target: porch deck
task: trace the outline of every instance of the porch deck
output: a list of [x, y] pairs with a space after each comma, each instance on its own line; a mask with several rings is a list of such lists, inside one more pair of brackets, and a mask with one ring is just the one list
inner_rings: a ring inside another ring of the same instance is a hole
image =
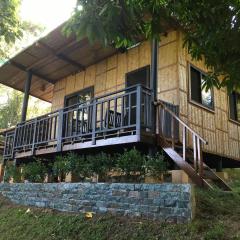
[[5, 160], [12, 159], [22, 158], [47, 154], [52, 154], [60, 152], [83, 149], [102, 146], [140, 142], [152, 143], [154, 139], [154, 134], [152, 130], [152, 94], [151, 90], [140, 85], [135, 86], [94, 98], [81, 104], [77, 104], [21, 123], [17, 124], [16, 128], [6, 133], [5, 140], [4, 152], [3, 156]]

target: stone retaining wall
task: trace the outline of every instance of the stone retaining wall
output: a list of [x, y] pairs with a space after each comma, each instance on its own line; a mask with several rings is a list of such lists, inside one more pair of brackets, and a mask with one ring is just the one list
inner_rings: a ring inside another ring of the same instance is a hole
[[189, 184], [147, 184], [97, 183], [37, 183], [22, 183], [16, 184], [2, 183], [0, 186], [0, 193], [15, 203], [23, 205], [50, 208], [61, 211], [76, 212], [82, 212], [109, 213], [114, 215], [136, 217], [173, 222], [187, 222], [193, 218], [194, 206], [192, 186]]

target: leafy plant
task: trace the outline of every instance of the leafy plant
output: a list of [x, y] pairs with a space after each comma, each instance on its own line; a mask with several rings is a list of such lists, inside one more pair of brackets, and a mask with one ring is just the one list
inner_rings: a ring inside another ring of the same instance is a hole
[[70, 170], [73, 176], [74, 176], [82, 180], [86, 179], [86, 178], [91, 176], [91, 173], [89, 164], [86, 159], [83, 155], [78, 155], [74, 153], [68, 153], [65, 159], [69, 162], [70, 166]]
[[117, 48], [126, 48], [140, 41], [138, 39], [156, 39], [166, 34], [167, 30], [172, 28], [178, 28], [185, 32], [185, 45], [194, 60], [204, 60], [209, 70], [209, 76], [205, 80], [205, 86], [208, 88], [212, 86], [221, 87], [228, 87], [229, 90], [240, 87], [240, 76], [239, 72], [240, 66], [239, 56], [240, 52], [240, 46], [239, 42], [240, 36], [239, 26], [240, 12], [240, 2], [224, 0], [219, 1], [199, 0], [192, 1], [186, 0], [172, 1], [168, 0], [150, 1], [138, 0], [107, 1], [91, 0], [93, 1], [78, 0], [75, 9], [75, 13], [65, 26], [64, 30], [67, 35], [73, 34], [79, 39], [87, 36], [93, 43], [97, 40], [101, 42], [105, 45], [112, 45]]
[[158, 153], [154, 156], [147, 156], [146, 159], [146, 173], [152, 176], [157, 178], [161, 177], [161, 175], [167, 172], [168, 165], [164, 158], [164, 155], [159, 153]]
[[22, 177], [20, 168], [17, 167], [10, 163], [8, 163], [5, 168], [4, 180], [5, 182], [9, 182], [12, 178], [13, 182], [21, 182], [21, 177]]
[[143, 155], [138, 151], [134, 148], [128, 151], [126, 149], [123, 154], [119, 154], [118, 157], [117, 167], [121, 170], [121, 172], [127, 176], [138, 174], [143, 175], [145, 171], [145, 166], [144, 168], [145, 160], [145, 156]]
[[22, 167], [22, 175], [24, 179], [29, 181], [32, 182], [43, 182], [47, 174], [48, 170], [47, 168], [42, 161], [43, 160], [38, 160], [33, 162], [25, 164]]
[[53, 176], [61, 178], [60, 179], [60, 181], [64, 181], [66, 175], [70, 173], [71, 171], [71, 165], [66, 156], [62, 156], [60, 155], [58, 156], [57, 156], [54, 163], [52, 168]]
[[88, 155], [86, 159], [89, 167], [89, 169], [92, 175], [95, 173], [96, 174], [98, 174], [100, 181], [102, 181], [106, 180], [107, 175], [112, 169], [115, 165], [115, 163], [114, 158], [111, 158], [111, 156], [103, 152], [100, 153], [96, 155]]

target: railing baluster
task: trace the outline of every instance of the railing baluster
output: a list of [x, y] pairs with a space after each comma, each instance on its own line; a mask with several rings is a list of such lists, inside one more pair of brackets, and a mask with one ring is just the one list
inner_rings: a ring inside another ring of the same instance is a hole
[[114, 124], [113, 125], [115, 129], [116, 127], [116, 119], [117, 105], [117, 98], [115, 98], [114, 101]]
[[81, 122], [80, 126], [81, 124], [81, 130], [80, 128], [81, 135], [84, 131], [84, 109], [82, 106], [81, 111]]
[[173, 116], [171, 116], [171, 131], [172, 145], [173, 150], [175, 147], [175, 118], [174, 120]]
[[121, 104], [122, 102], [121, 109], [121, 127], [124, 126], [124, 111], [125, 113], [124, 108], [124, 104], [125, 100], [124, 102], [124, 96], [122, 96], [121, 99]]
[[60, 111], [59, 109], [58, 116], [58, 120], [57, 135], [57, 150], [58, 152], [62, 150], [62, 140], [63, 124], [63, 109], [61, 109]]
[[196, 135], [194, 134], [192, 134], [193, 144], [193, 150], [194, 164], [194, 169], [197, 170], [197, 154], [196, 139]]
[[75, 135], [76, 137], [78, 133], [78, 129], [79, 115], [79, 109], [77, 109], [76, 112], [76, 117], [75, 130]]
[[30, 154], [34, 155], [35, 149], [35, 140], [36, 136], [37, 124], [37, 119], [36, 117], [34, 124], [34, 130], [33, 137], [32, 148], [31, 152], [33, 152]]
[[107, 101], [107, 105], [106, 118], [106, 129], [110, 128], [109, 127], [109, 122], [110, 118], [109, 114], [110, 106], [110, 100]]
[[183, 139], [183, 160], [186, 161], [186, 130], [185, 126], [183, 126], [182, 133], [183, 137], [182, 135]]
[[164, 108], [162, 108], [161, 115], [161, 132], [163, 137], [164, 135], [164, 130], [166, 125], [165, 122], [165, 117], [166, 113]]
[[100, 130], [103, 130], [103, 102], [101, 102], [101, 103], [100, 107], [101, 105], [100, 110]]
[[69, 112], [66, 112], [65, 115], [65, 132], [64, 136], [67, 137], [69, 136], [68, 128], [69, 124]]
[[131, 106], [132, 108], [131, 103], [131, 94], [132, 96], [131, 92], [128, 97], [128, 108], [129, 112], [128, 117], [128, 124], [130, 127], [131, 123]]
[[202, 154], [202, 150], [201, 143], [199, 138], [197, 138], [198, 153], [198, 162], [199, 174], [202, 178], [203, 174], [203, 165]]
[[137, 89], [137, 93], [136, 91], [137, 96], [136, 107], [136, 133], [139, 137], [140, 139], [141, 129], [141, 99], [142, 101], [141, 94], [141, 86], [138, 86]]
[[53, 118], [51, 115], [51, 118], [49, 120], [50, 128], [49, 126], [49, 131], [48, 140], [52, 140], [52, 124]]
[[96, 108], [97, 104], [95, 99], [93, 102], [93, 109], [92, 124], [92, 144], [95, 145], [96, 143], [96, 132], [95, 134], [96, 128]]

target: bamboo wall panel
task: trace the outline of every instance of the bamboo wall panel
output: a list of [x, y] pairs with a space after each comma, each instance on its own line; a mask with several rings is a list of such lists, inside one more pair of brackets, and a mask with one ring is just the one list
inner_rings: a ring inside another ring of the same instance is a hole
[[179, 105], [179, 93], [178, 88], [179, 84], [178, 79], [178, 68], [177, 53], [178, 35], [176, 31], [172, 31], [167, 34], [166, 35], [161, 37], [161, 40], [159, 45], [158, 68], [158, 98], [160, 99], [176, 105]]
[[179, 105], [180, 110], [180, 114], [186, 116], [188, 115], [188, 102], [187, 95], [184, 91], [183, 93], [180, 89], [179, 95], [180, 97], [179, 101], [180, 99], [180, 107]]
[[52, 109], [54, 110], [63, 107], [64, 101], [65, 96], [81, 90], [91, 86], [95, 87], [94, 88], [94, 95], [97, 96], [103, 95], [110, 92], [122, 89], [125, 87], [125, 76], [127, 72], [132, 71], [145, 66], [150, 65], [151, 59], [151, 43], [146, 41], [142, 43], [138, 46], [129, 50], [125, 53], [118, 53], [93, 65], [92, 65], [85, 70], [75, 74], [67, 77], [57, 82], [54, 87]]
[[[159, 45], [158, 72], [158, 98], [162, 100], [167, 101], [173, 104], [179, 105], [180, 109], [180, 117], [198, 133], [205, 138], [209, 142], [209, 146], [204, 146], [205, 151], [220, 155], [222, 155], [236, 159], [240, 159], [240, 125], [229, 121], [229, 112], [227, 91], [224, 89], [214, 89], [214, 111], [209, 111], [199, 106], [194, 104], [189, 101], [189, 62], [206, 73], [208, 69], [204, 64], [204, 60], [200, 61], [192, 60], [186, 49], [182, 48], [183, 44], [183, 33], [176, 31], [172, 31], [161, 37], [161, 41]], [[95, 97], [106, 93], [125, 88], [125, 79], [126, 73], [151, 64], [151, 46], [150, 42], [146, 41], [124, 53], [118, 53], [89, 67], [84, 71], [80, 72], [59, 81], [55, 84], [53, 94], [53, 102], [52, 106], [53, 110], [63, 107], [64, 100], [64, 96], [80, 90], [90, 86], [94, 86], [94, 91]], [[189, 136], [188, 142], [191, 147], [191, 140]]]
[[[190, 122], [193, 129], [201, 135], [208, 141], [209, 145], [204, 146], [205, 151], [212, 153], [229, 157], [240, 160], [240, 136], [239, 131], [240, 125], [236, 123], [229, 121], [229, 106], [227, 93], [226, 89], [219, 90], [214, 88], [214, 111], [209, 111], [200, 106], [195, 105], [186, 99], [189, 99], [189, 63], [200, 69], [204, 72], [209, 72], [204, 62], [204, 58], [202, 61], [198, 61], [192, 60], [186, 49], [181, 48], [183, 41], [183, 34], [179, 32], [178, 45], [178, 66], [180, 101], [180, 116], [182, 117], [187, 116], [187, 122]], [[186, 107], [186, 100], [188, 105]]]

